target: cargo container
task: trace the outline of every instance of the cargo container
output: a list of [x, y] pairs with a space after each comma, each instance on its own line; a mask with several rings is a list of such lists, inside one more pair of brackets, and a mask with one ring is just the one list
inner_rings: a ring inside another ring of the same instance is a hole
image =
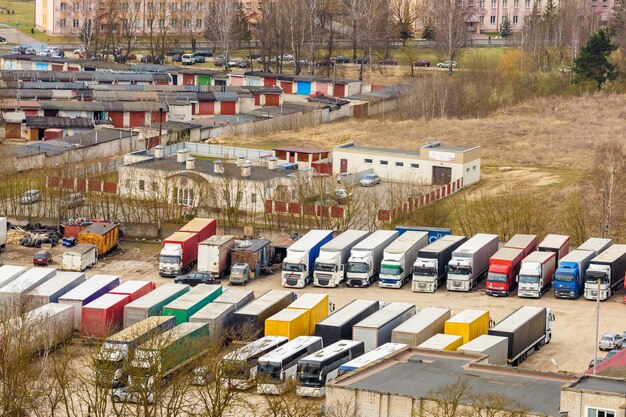
[[424, 342], [417, 346], [420, 349], [429, 349], [449, 351], [456, 351], [463, 343], [463, 337], [458, 335], [440, 334], [436, 334]]
[[195, 233], [198, 237], [198, 242], [204, 241], [217, 233], [217, 220], [209, 218], [204, 218], [196, 217], [179, 229], [180, 232], [184, 232]]
[[130, 302], [130, 296], [125, 294], [113, 294], [107, 293], [82, 307], [81, 317], [81, 335], [89, 337], [104, 338], [119, 331], [122, 327], [124, 306]]
[[554, 295], [558, 298], [563, 298], [576, 299], [583, 293], [584, 285], [584, 279], [585, 273], [589, 266], [590, 262], [595, 256], [594, 252], [576, 249], [570, 252], [558, 261], [558, 265], [554, 277]]
[[32, 308], [36, 308], [51, 303], [57, 303], [60, 297], [84, 282], [86, 280], [84, 272], [67, 272], [61, 271], [56, 273], [56, 275], [33, 290], [29, 298], [29, 302]]
[[265, 320], [286, 307], [294, 301], [295, 295], [292, 291], [274, 290], [270, 290], [261, 296], [234, 313], [233, 318], [233, 325], [237, 327], [239, 331], [249, 332], [259, 335], [264, 333]]
[[96, 246], [98, 256], [101, 257], [107, 254], [118, 246], [119, 228], [118, 224], [106, 222], [94, 222], [86, 228], [79, 232], [77, 238], [79, 244], [92, 244]]
[[345, 278], [345, 271], [350, 255], [351, 249], [357, 244], [369, 236], [370, 232], [358, 230], [347, 230], [321, 247], [319, 255], [315, 261], [314, 270], [314, 285], [322, 287], [337, 287]]
[[398, 353], [410, 349], [409, 345], [398, 343], [385, 343], [377, 348], [358, 357], [342, 365], [338, 369], [338, 377], [350, 372], [366, 367]]
[[378, 277], [380, 270], [381, 263], [383, 259], [384, 249], [399, 236], [399, 232], [395, 231], [381, 230], [377, 230], [352, 248], [346, 273], [346, 285], [352, 287], [366, 287], [372, 284]]
[[324, 346], [328, 346], [341, 340], [347, 340], [352, 338], [352, 327], [380, 309], [380, 305], [379, 301], [371, 300], [353, 300], [320, 322], [315, 325], [315, 335], [323, 338]]
[[209, 329], [209, 336], [213, 342], [222, 343], [226, 343], [231, 336], [226, 334], [226, 328], [231, 324], [233, 315], [235, 311], [235, 305], [227, 303], [218, 303], [214, 301], [201, 309], [190, 317], [189, 322], [198, 322], [205, 323]]
[[0, 288], [10, 283], [29, 269], [27, 267], [12, 265], [0, 265]]
[[527, 306], [522, 306], [497, 324], [489, 330], [489, 335], [505, 337], [508, 339], [507, 362], [512, 365], [515, 366], [524, 361], [528, 355], [534, 351], [539, 349], [545, 344], [549, 343], [551, 339], [553, 323], [555, 318], [550, 308]]
[[37, 287], [56, 275], [56, 269], [48, 268], [31, 268], [20, 275], [19, 278], [12, 281], [0, 288], [0, 302], [5, 306], [10, 306], [13, 308], [18, 308], [23, 309], [28, 307], [28, 304], [25, 304], [27, 295]]
[[72, 338], [73, 332], [73, 317], [74, 311], [72, 307], [55, 303], [50, 303], [28, 312], [19, 318], [17, 317], [0, 324], [0, 327], [10, 326], [11, 330], [4, 328], [1, 330], [4, 337], [15, 338], [14, 342], [8, 342], [11, 346], [17, 345], [21, 346], [22, 351], [36, 353], [40, 351], [47, 351]]
[[156, 288], [156, 284], [152, 281], [130, 280], [122, 283], [114, 289], [109, 292], [112, 294], [122, 294], [130, 296], [130, 302], [134, 301], [152, 291]]
[[4, 250], [6, 248], [7, 232], [7, 221], [6, 217], [0, 217], [0, 250]]
[[530, 253], [537, 250], [537, 235], [519, 234], [515, 234], [509, 241], [505, 243], [503, 247], [512, 248], [522, 249], [524, 258], [530, 254]]
[[434, 242], [423, 248], [418, 252], [418, 256], [412, 270], [412, 291], [417, 292], [435, 292], [440, 285], [442, 285], [447, 275], [447, 266], [454, 251], [468, 239], [464, 236], [446, 235]]
[[59, 298], [59, 303], [73, 305], [75, 310], [74, 315], [74, 329], [81, 331], [81, 314], [83, 306], [100, 297], [120, 284], [120, 277], [112, 275], [95, 275], [82, 283]]
[[556, 255], [556, 260], [557, 262], [563, 257], [569, 253], [570, 242], [570, 238], [569, 236], [553, 234], [549, 234], [538, 244], [538, 251], [543, 252], [554, 252]]
[[309, 336], [309, 324], [311, 312], [308, 310], [299, 310], [286, 308], [269, 317], [265, 322], [265, 336], [283, 336], [291, 340], [299, 336]]
[[448, 264], [447, 289], [451, 291], [469, 291], [477, 285], [479, 281], [483, 279], [488, 271], [490, 258], [497, 252], [499, 243], [498, 235], [488, 234], [477, 234], [456, 249], [452, 254], [451, 260]]
[[494, 296], [508, 296], [517, 286], [517, 282], [516, 278], [519, 273], [521, 262], [524, 257], [522, 249], [512, 248], [508, 248], [502, 247], [490, 258], [489, 267], [486, 284], [486, 294]]
[[124, 307], [124, 327], [126, 328], [144, 320], [149, 317], [162, 315], [163, 307], [186, 293], [190, 290], [190, 285], [182, 284], [167, 283], [156, 288], [155, 290], [136, 300], [131, 302]]
[[81, 245], [77, 245], [70, 249], [66, 250], [63, 254], [61, 265], [62, 270], [82, 272], [96, 264], [98, 256], [96, 246], [91, 244], [83, 244]]
[[433, 307], [426, 307], [416, 312], [418, 313], [412, 317], [392, 330], [391, 342], [406, 344], [410, 346], [417, 346], [424, 342], [436, 334], [444, 332], [444, 324], [451, 316], [451, 310], [447, 308]]
[[198, 244], [216, 233], [217, 222], [213, 219], [201, 218], [195, 218], [182, 227], [178, 231], [162, 241], [163, 246], [159, 258], [159, 275], [174, 277], [190, 271], [197, 260], [198, 256]]
[[591, 260], [589, 267], [586, 272], [584, 295], [586, 299], [603, 301], [608, 299], [615, 292], [616, 292], [624, 286], [624, 278], [626, 271], [626, 245], [620, 244], [618, 245], [613, 245]]
[[251, 240], [236, 241], [235, 245], [231, 251], [231, 268], [229, 282], [232, 284], [238, 284], [243, 285], [247, 283], [249, 279], [255, 279], [264, 273], [269, 272], [269, 268], [271, 264], [272, 253], [271, 242], [266, 239], [253, 239]]
[[152, 338], [174, 327], [176, 319], [172, 316], [152, 316], [108, 337], [101, 346], [97, 359], [96, 380], [99, 385], [112, 386], [114, 389], [123, 383], [128, 375], [126, 366], [133, 357], [137, 347]]
[[215, 303], [233, 304], [235, 312], [251, 302], [255, 299], [253, 290], [236, 289], [230, 288], [226, 291], [225, 291], [212, 302]]
[[209, 285], [199, 284], [193, 288], [188, 292], [172, 301], [163, 307], [162, 315], [171, 315], [176, 317], [177, 325], [188, 322], [190, 317], [202, 308], [217, 298], [223, 292], [223, 287], [216, 285]]
[[391, 302], [378, 311], [353, 326], [353, 340], [359, 340], [364, 342], [365, 352], [369, 352], [383, 344], [391, 342], [392, 330], [408, 320], [416, 314], [416, 308], [414, 304], [395, 302]]
[[463, 337], [462, 344], [465, 344], [479, 336], [487, 333], [490, 326], [490, 318], [488, 310], [481, 310], [467, 309], [462, 311], [446, 321], [444, 325], [444, 333], [450, 335], [458, 335]]
[[412, 274], [412, 268], [417, 258], [419, 250], [428, 245], [428, 236], [427, 232], [407, 231], [395, 240], [388, 246], [384, 249], [379, 278], [379, 287], [394, 288], [398, 289], [411, 280]]
[[296, 309], [307, 310], [311, 312], [309, 319], [309, 324], [307, 334], [310, 335], [314, 333], [316, 324], [318, 323], [327, 317], [329, 312], [329, 303], [327, 294], [314, 294], [311, 293], [307, 294], [303, 294], [287, 307], [290, 309]]
[[493, 365], [507, 365], [508, 341], [507, 337], [495, 336], [487, 334], [479, 336], [475, 339], [459, 347], [457, 351], [471, 354], [486, 355], [485, 363]]
[[231, 265], [230, 259], [230, 255], [236, 239], [232, 236], [219, 236], [215, 235], [199, 243], [198, 252], [198, 261], [197, 270], [200, 272], [206, 272], [211, 274], [214, 279], [223, 279]]
[[422, 231], [428, 233], [428, 243], [430, 244], [443, 237], [451, 234], [451, 229], [449, 228], [428, 227], [416, 226], [398, 226], [395, 228], [401, 235], [408, 231]]
[[281, 278], [283, 287], [296, 288], [304, 288], [308, 283], [313, 281], [313, 274], [315, 261], [319, 255], [321, 247], [332, 240], [334, 232], [326, 230], [311, 230], [290, 246], [287, 250], [287, 255], [282, 264]]
[[522, 260], [518, 280], [518, 297], [526, 297], [539, 298], [551, 288], [552, 282], [556, 268], [556, 252], [545, 252], [537, 251], [532, 253]]

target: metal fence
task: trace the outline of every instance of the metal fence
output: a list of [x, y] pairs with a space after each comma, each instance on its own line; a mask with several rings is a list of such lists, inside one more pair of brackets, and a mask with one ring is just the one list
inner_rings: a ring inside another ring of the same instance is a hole
[[[191, 154], [206, 157], [232, 159], [242, 157], [249, 159], [262, 159], [272, 156], [272, 151], [254, 149], [233, 147], [227, 146], [208, 144], [185, 142], [164, 146], [164, 156], [170, 156], [183, 149], [187, 149]], [[154, 156], [154, 148], [148, 152]]]

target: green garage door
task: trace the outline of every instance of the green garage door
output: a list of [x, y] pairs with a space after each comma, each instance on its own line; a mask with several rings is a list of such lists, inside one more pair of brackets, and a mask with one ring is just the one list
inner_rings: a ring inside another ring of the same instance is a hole
[[210, 86], [211, 84], [211, 76], [207, 75], [199, 75], [198, 78], [198, 85], [203, 86]]

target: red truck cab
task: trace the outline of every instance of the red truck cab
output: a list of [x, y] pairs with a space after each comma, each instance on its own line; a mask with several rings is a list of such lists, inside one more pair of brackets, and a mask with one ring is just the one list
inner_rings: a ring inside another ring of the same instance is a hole
[[521, 262], [524, 257], [524, 252], [522, 249], [502, 247], [490, 258], [486, 284], [486, 294], [494, 296], [508, 296], [517, 286], [516, 278], [520, 270]]

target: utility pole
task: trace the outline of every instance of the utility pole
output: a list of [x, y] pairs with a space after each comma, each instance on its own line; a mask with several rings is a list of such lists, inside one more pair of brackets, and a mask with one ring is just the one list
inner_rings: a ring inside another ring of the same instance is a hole
[[601, 278], [597, 276], [597, 282], [596, 305], [596, 328], [595, 341], [594, 358], [593, 375], [595, 375], [598, 362], [599, 336], [599, 323], [600, 301], [600, 288]]

